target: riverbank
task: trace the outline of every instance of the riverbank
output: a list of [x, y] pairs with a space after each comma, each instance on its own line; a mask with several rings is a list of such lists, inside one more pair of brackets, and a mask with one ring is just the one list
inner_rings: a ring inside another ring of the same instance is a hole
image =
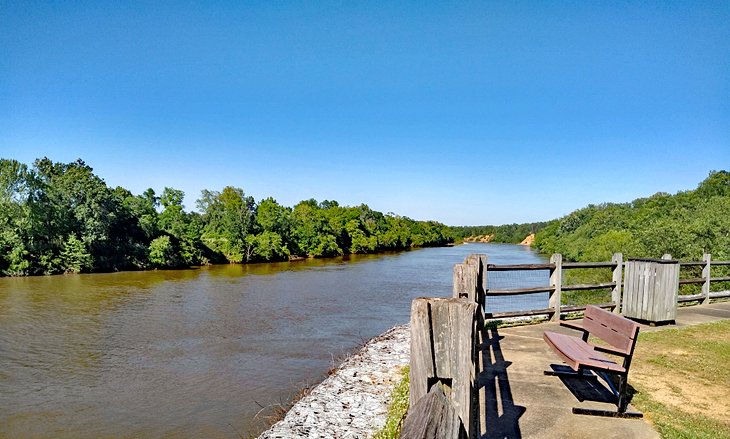
[[307, 437], [314, 438], [367, 438], [384, 426], [392, 388], [400, 379], [400, 370], [409, 364], [410, 346], [410, 330], [408, 325], [397, 326], [367, 342], [361, 350], [347, 359], [329, 377], [293, 406], [282, 420], [260, 435], [259, 439], [282, 439]]

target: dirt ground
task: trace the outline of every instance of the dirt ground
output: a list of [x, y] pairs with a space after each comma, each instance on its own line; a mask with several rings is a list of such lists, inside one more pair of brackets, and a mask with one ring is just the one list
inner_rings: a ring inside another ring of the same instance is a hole
[[[689, 413], [703, 415], [726, 423], [730, 417], [730, 397], [727, 389], [703, 378], [696, 376], [690, 370], [675, 371], [654, 365], [645, 361], [637, 361], [630, 372], [630, 380], [638, 383], [651, 394], [652, 399], [660, 403], [677, 408]], [[692, 354], [681, 350], [672, 350], [665, 353], [669, 356], [687, 356]]]
[[678, 333], [674, 339], [654, 340], [642, 346], [641, 335], [638, 341], [636, 355], [630, 374], [630, 380], [639, 384], [658, 402], [692, 414], [702, 415], [727, 424], [730, 419], [730, 396], [726, 387], [727, 375], [716, 369], [717, 365], [702, 364], [711, 360], [703, 355], [703, 343], [715, 346], [728, 346], [728, 330], [703, 330], [695, 333], [691, 328], [687, 333]]

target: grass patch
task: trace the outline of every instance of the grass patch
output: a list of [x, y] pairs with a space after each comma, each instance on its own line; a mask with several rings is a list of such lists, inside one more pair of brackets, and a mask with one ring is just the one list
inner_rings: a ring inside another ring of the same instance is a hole
[[632, 402], [637, 408], [644, 412], [646, 419], [650, 421], [659, 432], [662, 438], [680, 439], [715, 439], [730, 438], [730, 426], [726, 423], [706, 416], [691, 414], [673, 406], [669, 406], [653, 399], [642, 387], [638, 386]]
[[730, 401], [727, 391], [730, 387], [730, 339], [730, 321], [722, 321], [688, 327], [641, 333], [638, 340], [630, 380], [636, 391], [632, 402], [657, 429], [664, 438], [730, 438]]
[[373, 435], [373, 439], [395, 439], [399, 438], [402, 425], [406, 415], [409, 403], [409, 375], [410, 367], [406, 366], [401, 372], [402, 377], [400, 381], [393, 390], [391, 396], [391, 403], [389, 407], [387, 419], [384, 427]]

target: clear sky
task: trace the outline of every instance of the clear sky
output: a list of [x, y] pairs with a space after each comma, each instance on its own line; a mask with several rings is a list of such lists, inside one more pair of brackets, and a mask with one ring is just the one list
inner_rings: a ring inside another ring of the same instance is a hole
[[452, 224], [496, 224], [554, 219], [590, 203], [627, 201], [656, 193], [693, 189], [711, 170], [730, 169], [730, 1], [573, 2], [403, 2], [313, 1], [45, 2], [0, 0], [0, 156], [30, 163], [40, 156], [66, 162], [82, 158], [111, 186], [121, 185], [135, 193], [169, 186], [186, 191], [185, 207], [192, 209], [202, 189], [220, 190], [227, 185], [240, 187], [258, 200], [271, 196], [289, 207], [306, 198], [335, 199], [345, 206], [365, 203], [377, 210]]

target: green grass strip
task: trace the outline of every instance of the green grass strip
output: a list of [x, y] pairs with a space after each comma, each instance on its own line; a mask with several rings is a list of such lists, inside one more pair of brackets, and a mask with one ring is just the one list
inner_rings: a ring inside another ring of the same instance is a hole
[[391, 396], [391, 403], [389, 407], [387, 419], [384, 427], [373, 436], [373, 439], [397, 439], [400, 435], [400, 431], [408, 409], [409, 403], [409, 383], [410, 385], [409, 375], [410, 367], [406, 366], [401, 372], [402, 377], [400, 381], [393, 390]]

